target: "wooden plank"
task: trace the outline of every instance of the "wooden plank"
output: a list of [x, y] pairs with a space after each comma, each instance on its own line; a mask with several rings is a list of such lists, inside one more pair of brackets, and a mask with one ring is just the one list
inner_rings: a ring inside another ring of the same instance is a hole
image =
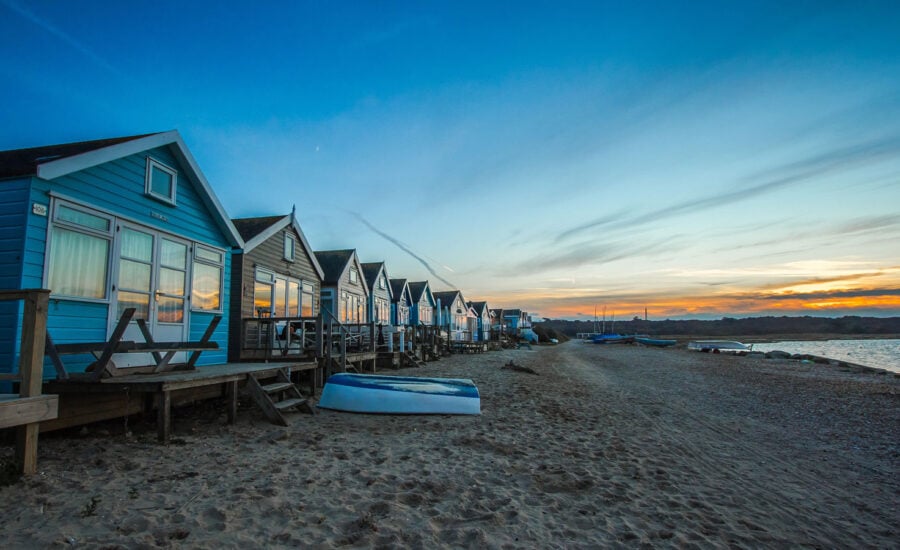
[[98, 380], [105, 374], [109, 368], [110, 360], [116, 349], [136, 310], [135, 308], [126, 308], [118, 322], [109, 340], [100, 357], [95, 364], [95, 375]]
[[24, 306], [19, 366], [19, 373], [22, 379], [19, 392], [21, 396], [26, 397], [41, 395], [42, 376], [47, 320], [47, 310], [49, 299], [49, 289], [39, 291], [31, 291], [30, 296], [24, 300]]
[[63, 380], [68, 379], [68, 374], [62, 362], [57, 349], [48, 331], [45, 335], [45, 354], [50, 357], [56, 371], [57, 377], [58, 379]]
[[[215, 315], [211, 321], [200, 341], [201, 343], [205, 343], [209, 341], [222, 318], [220, 315]], [[191, 355], [187, 363], [187, 368], [192, 369], [195, 365], [200, 356], [201, 352], [199, 351], [194, 351]]]
[[[146, 342], [150, 344], [154, 342], [152, 335], [147, 325], [146, 320], [141, 318], [137, 320], [137, 324]], [[161, 360], [161, 355], [156, 351], [151, 351], [155, 364], [159, 364]]]
[[56, 418], [58, 413], [58, 395], [43, 395], [27, 397], [21, 397], [17, 394], [4, 394], [0, 399], [0, 429], [10, 427], [39, 422]]
[[[57, 355], [63, 355], [86, 354], [101, 353], [109, 346], [109, 342], [89, 342], [85, 343], [76, 343], [58, 344], [54, 345]], [[119, 341], [114, 348], [114, 353], [126, 353], [132, 351], [136, 343], [133, 341]]]
[[144, 412], [143, 402], [141, 394], [125, 392], [120, 389], [115, 393], [67, 394], [59, 395], [59, 413], [57, 418], [42, 422], [40, 426], [40, 431], [45, 432], [107, 420], [124, 417]]
[[133, 347], [127, 352], [151, 352], [155, 353], [168, 352], [191, 351], [198, 351], [219, 350], [218, 342], [205, 342], [199, 341], [197, 342], [165, 342], [143, 343], [135, 343]]
[[46, 292], [49, 296], [49, 290], [0, 290], [0, 301], [6, 301], [27, 300], [35, 292]]

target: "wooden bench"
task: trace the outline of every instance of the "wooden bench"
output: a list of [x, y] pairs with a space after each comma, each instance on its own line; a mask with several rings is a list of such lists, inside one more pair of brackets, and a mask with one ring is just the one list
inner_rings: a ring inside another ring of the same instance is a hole
[[[97, 380], [105, 376], [117, 376], [140, 373], [159, 373], [175, 370], [192, 370], [203, 351], [218, 349], [218, 343], [209, 341], [222, 316], [214, 316], [200, 341], [192, 342], [155, 342], [144, 319], [138, 319], [137, 324], [146, 342], [122, 340], [125, 332], [135, 313], [135, 308], [128, 308], [124, 310], [108, 341], [99, 342], [54, 344], [48, 331], [46, 337], [45, 352], [50, 358], [60, 380], [67, 380], [71, 378], [61, 359], [61, 355], [78, 355], [91, 354], [97, 359], [86, 368], [86, 374], [79, 376]], [[118, 353], [150, 353], [155, 364], [145, 367], [118, 368], [112, 360], [113, 355]], [[182, 365], [172, 364], [171, 361], [178, 352], [192, 352], [187, 362]]]

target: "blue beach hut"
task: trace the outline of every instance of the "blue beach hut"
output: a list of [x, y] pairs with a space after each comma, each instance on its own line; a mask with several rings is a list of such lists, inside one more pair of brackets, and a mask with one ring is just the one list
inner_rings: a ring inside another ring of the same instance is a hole
[[[175, 131], [0, 152], [0, 289], [47, 288], [51, 290], [47, 328], [55, 343], [106, 341], [125, 308], [136, 308], [135, 319], [143, 319], [156, 341], [198, 341], [215, 316], [223, 316], [211, 338], [220, 348], [204, 352], [196, 365], [221, 364], [227, 360], [229, 285], [231, 251], [244, 245], [241, 239], [178, 132]], [[21, 313], [15, 304], [4, 304], [0, 316], [0, 369], [10, 369], [16, 355]], [[76, 359], [65, 366], [73, 372], [83, 370], [91, 358]], [[146, 360], [139, 352], [116, 362], [120, 367]], [[141, 339], [133, 322], [125, 339]]]

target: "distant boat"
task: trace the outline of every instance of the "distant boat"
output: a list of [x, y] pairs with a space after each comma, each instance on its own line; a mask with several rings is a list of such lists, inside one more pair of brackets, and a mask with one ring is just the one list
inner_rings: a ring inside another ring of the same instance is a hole
[[633, 343], [636, 337], [617, 334], [597, 334], [592, 339], [593, 344], [616, 344]]
[[474, 383], [468, 379], [453, 379], [370, 375], [339, 373], [328, 378], [318, 403], [318, 407], [349, 412], [391, 414], [447, 414], [480, 415], [480, 396]]
[[658, 339], [645, 336], [635, 336], [635, 342], [647, 346], [664, 347], [674, 346], [677, 342], [676, 340], [664, 339]]
[[742, 351], [750, 351], [753, 345], [747, 345], [740, 342], [732, 341], [708, 340], [702, 340], [689, 342], [687, 349], [696, 351], [718, 353], [723, 352], [734, 353]]

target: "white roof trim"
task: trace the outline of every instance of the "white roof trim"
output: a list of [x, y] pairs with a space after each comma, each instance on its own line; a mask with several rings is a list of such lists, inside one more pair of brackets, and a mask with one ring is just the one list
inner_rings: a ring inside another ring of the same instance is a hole
[[299, 224], [293, 214], [288, 214], [273, 224], [265, 230], [244, 243], [243, 248], [243, 252], [249, 252], [289, 225], [291, 225], [300, 238], [302, 244], [306, 251], [307, 255], [310, 259], [315, 270], [321, 280], [324, 280], [324, 272], [316, 258], [314, 253]]
[[50, 180], [111, 161], [158, 147], [175, 145], [175, 157], [188, 166], [191, 172], [190, 176], [202, 189], [201, 197], [204, 203], [218, 214], [220, 227], [231, 237], [233, 246], [242, 247], [244, 243], [231, 221], [177, 130], [171, 130], [132, 140], [73, 156], [41, 163], [37, 167], [37, 177]]

